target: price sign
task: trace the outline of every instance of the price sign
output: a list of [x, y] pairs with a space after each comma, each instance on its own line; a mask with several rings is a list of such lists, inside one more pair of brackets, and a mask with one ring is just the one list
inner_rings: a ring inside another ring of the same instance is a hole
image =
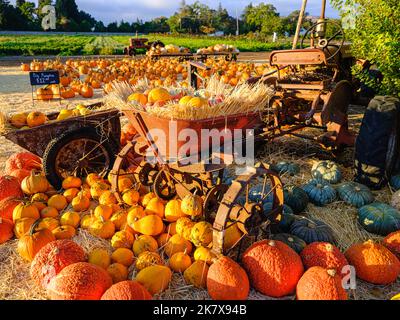
[[59, 73], [58, 71], [41, 71], [37, 72], [30, 72], [30, 82], [32, 86], [47, 85], [55, 84], [59, 84], [60, 80]]

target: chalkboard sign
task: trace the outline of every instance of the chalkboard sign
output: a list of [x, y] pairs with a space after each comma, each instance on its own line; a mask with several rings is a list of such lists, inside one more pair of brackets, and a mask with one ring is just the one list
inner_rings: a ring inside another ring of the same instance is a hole
[[55, 84], [59, 84], [60, 80], [59, 73], [58, 71], [41, 71], [37, 72], [30, 72], [30, 82], [32, 86], [47, 85]]

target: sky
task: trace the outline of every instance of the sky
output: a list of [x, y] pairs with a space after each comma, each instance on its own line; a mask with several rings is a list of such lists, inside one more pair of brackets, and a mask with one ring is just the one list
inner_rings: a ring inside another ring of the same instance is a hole
[[[169, 16], [176, 12], [181, 0], [76, 0], [79, 9], [88, 12], [95, 18], [102, 21], [107, 24], [111, 22], [124, 20], [130, 22], [136, 21], [137, 17], [145, 21], [160, 16]], [[200, 2], [206, 4], [212, 8], [217, 8], [220, 1], [225, 9], [226, 7], [232, 16], [236, 16], [236, 9], [240, 15], [246, 5], [247, 6], [251, 1], [254, 4], [263, 3], [270, 3], [274, 5], [279, 13], [284, 16], [295, 10], [300, 10], [302, 0], [209, 0], [200, 0]], [[308, 0], [307, 5], [307, 12], [313, 15], [320, 16], [321, 0]], [[338, 13], [329, 5], [327, 5], [327, 17], [338, 17]], [[185, 0], [189, 5], [196, 0]], [[14, 4], [15, 0], [9, 1]]]

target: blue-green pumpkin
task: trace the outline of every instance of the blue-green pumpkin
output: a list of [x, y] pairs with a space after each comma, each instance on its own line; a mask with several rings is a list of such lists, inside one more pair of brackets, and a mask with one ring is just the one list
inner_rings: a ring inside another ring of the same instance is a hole
[[389, 184], [390, 182], [390, 185], [395, 191], [400, 190], [400, 174], [396, 174], [398, 175], [393, 175], [390, 179]]
[[308, 244], [315, 242], [328, 242], [334, 244], [335, 242], [335, 238], [332, 229], [328, 225], [321, 221], [314, 219], [296, 219], [292, 224], [290, 228], [290, 233], [302, 239]]
[[304, 211], [307, 206], [309, 202], [309, 199], [307, 194], [302, 188], [292, 185], [285, 185], [284, 190], [284, 203], [290, 207], [296, 215]]
[[277, 163], [270, 166], [271, 170], [272, 170], [279, 174], [289, 174], [290, 176], [294, 176], [300, 172], [300, 168], [298, 164], [286, 161], [281, 161]]
[[286, 233], [280, 233], [278, 234], [274, 234], [269, 237], [273, 240], [276, 240], [284, 242], [286, 244], [299, 254], [306, 246], [307, 245], [305, 241], [304, 241], [298, 237], [297, 236]]
[[375, 202], [361, 207], [358, 211], [358, 220], [362, 227], [369, 232], [380, 235], [385, 236], [392, 232], [400, 230], [400, 212], [394, 208], [384, 203], [379, 202]]
[[358, 208], [373, 202], [374, 200], [374, 196], [371, 191], [367, 186], [354, 182], [345, 182], [340, 184], [337, 188], [337, 192], [339, 196], [339, 198], [345, 202]]
[[328, 160], [323, 160], [325, 161], [320, 161], [316, 163], [312, 166], [311, 173], [312, 177], [316, 179], [321, 179], [327, 181], [328, 183], [335, 184], [340, 182], [342, 178], [342, 174], [341, 171], [336, 163], [332, 161]]
[[[271, 187], [267, 184], [266, 183], [265, 188], [263, 191], [263, 183], [254, 186], [250, 188], [248, 197], [250, 202], [254, 203], [265, 202], [272, 202], [273, 200], [273, 195], [272, 191], [270, 194]], [[268, 195], [268, 196], [265, 195], [269, 194]]]
[[307, 194], [310, 201], [314, 204], [318, 206], [324, 206], [333, 202], [336, 200], [337, 196], [336, 190], [327, 182], [323, 180], [317, 179], [312, 179], [305, 185], [301, 187]]
[[292, 225], [296, 220], [301, 219], [307, 219], [303, 216], [296, 215], [290, 212], [285, 212], [285, 210], [284, 209], [281, 215], [281, 219], [279, 223], [278, 224], [278, 228], [281, 233], [289, 233]]

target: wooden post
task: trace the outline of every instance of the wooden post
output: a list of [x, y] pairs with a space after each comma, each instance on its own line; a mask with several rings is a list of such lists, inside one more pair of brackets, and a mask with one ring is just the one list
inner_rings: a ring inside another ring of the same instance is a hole
[[297, 45], [301, 28], [306, 7], [307, 3], [307, 0], [303, 0], [301, 9], [296, 30], [295, 36], [294, 37], [293, 44], [292, 48], [293, 50], [297, 48]]

